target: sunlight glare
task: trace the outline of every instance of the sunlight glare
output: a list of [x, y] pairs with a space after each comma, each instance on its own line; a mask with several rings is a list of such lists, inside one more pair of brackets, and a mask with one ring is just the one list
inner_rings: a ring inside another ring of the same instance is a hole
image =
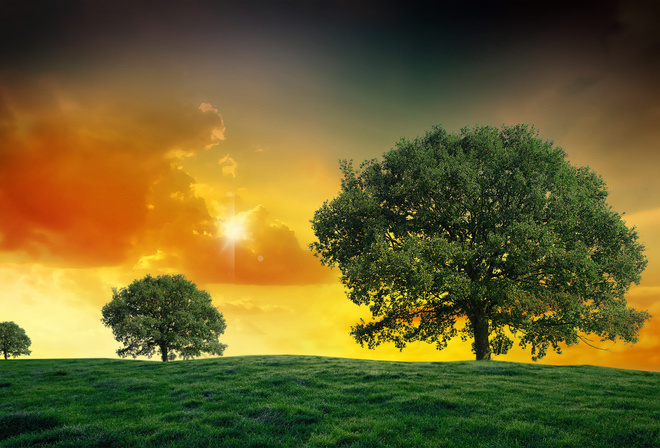
[[235, 241], [245, 239], [247, 238], [246, 231], [243, 220], [234, 218], [224, 223], [224, 235], [229, 239]]

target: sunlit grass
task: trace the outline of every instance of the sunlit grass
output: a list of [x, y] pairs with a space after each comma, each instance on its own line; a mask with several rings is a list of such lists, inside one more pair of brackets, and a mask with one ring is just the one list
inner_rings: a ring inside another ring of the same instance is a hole
[[11, 360], [0, 363], [0, 447], [48, 446], [69, 447], [173, 447], [256, 446], [371, 447], [384, 446], [447, 447], [599, 447], [603, 446], [660, 447], [660, 373], [621, 370], [586, 366], [564, 367], [498, 362], [405, 363], [292, 356], [254, 356], [166, 363], [117, 360]]

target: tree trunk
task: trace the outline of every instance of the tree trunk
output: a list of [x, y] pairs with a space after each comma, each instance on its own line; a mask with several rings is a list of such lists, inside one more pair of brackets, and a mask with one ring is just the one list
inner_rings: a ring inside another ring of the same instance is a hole
[[159, 344], [161, 353], [161, 358], [163, 362], [167, 362], [168, 360], [168, 351], [167, 346], [165, 343], [161, 343]]
[[474, 341], [473, 346], [476, 357], [476, 360], [490, 360], [491, 352], [489, 342], [489, 323], [487, 318], [482, 316], [470, 318], [474, 333]]
[[6, 351], [4, 353], [4, 359], [6, 360], [8, 359], [8, 355]]

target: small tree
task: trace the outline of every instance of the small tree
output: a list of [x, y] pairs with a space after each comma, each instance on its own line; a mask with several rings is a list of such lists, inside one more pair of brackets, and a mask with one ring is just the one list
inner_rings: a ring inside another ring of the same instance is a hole
[[[575, 344], [587, 334], [595, 334], [603, 340], [637, 341], [637, 334], [650, 314], [627, 307], [624, 295], [632, 283], [639, 283], [646, 261], [637, 235], [606, 202], [607, 192], [603, 179], [588, 168], [571, 166], [563, 150], [539, 138], [535, 129], [520, 125], [498, 129], [490, 127], [465, 128], [455, 136], [436, 126], [422, 138], [401, 141], [379, 161], [366, 161], [357, 172], [349, 162], [342, 162], [343, 177], [340, 195], [317, 210], [311, 224], [318, 240], [311, 245], [325, 265], [339, 267], [350, 301], [369, 306], [375, 320], [351, 328], [356, 341], [371, 348], [388, 341], [401, 349], [414, 340], [435, 343], [440, 350], [456, 335], [472, 339], [477, 360], [490, 359], [491, 354], [505, 354], [513, 344], [510, 336], [519, 336], [521, 347], [531, 346], [532, 360], [543, 357], [550, 346], [561, 354], [560, 343]], [[466, 325], [458, 331], [454, 325], [463, 319]]]
[[194, 283], [188, 280], [182, 275], [163, 275], [155, 278], [148, 275], [142, 279], [136, 280], [126, 288], [117, 289], [113, 287], [113, 299], [102, 308], [102, 321], [104, 325], [111, 328], [115, 338], [125, 346], [117, 350], [119, 357], [134, 356], [152, 356], [157, 348], [163, 361], [174, 360], [176, 351], [185, 359], [194, 358], [203, 352], [221, 356], [227, 346], [218, 341], [219, 336], [225, 332], [226, 325], [223, 315], [212, 304], [212, 299], [206, 291], [198, 289]]
[[13, 322], [0, 322], [0, 350], [4, 355], [5, 361], [10, 356], [17, 357], [21, 355], [31, 355], [29, 348], [32, 342], [26, 334], [25, 330]]

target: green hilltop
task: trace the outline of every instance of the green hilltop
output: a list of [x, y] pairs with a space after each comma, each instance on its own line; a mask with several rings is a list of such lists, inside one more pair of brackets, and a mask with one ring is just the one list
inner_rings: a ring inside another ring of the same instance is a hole
[[301, 356], [245, 356], [164, 363], [145, 361], [94, 359], [30, 360], [0, 361], [0, 447], [48, 446], [53, 447], [387, 447], [616, 447], [660, 447], [660, 373], [585, 366], [553, 366], [492, 361], [412, 363]]

